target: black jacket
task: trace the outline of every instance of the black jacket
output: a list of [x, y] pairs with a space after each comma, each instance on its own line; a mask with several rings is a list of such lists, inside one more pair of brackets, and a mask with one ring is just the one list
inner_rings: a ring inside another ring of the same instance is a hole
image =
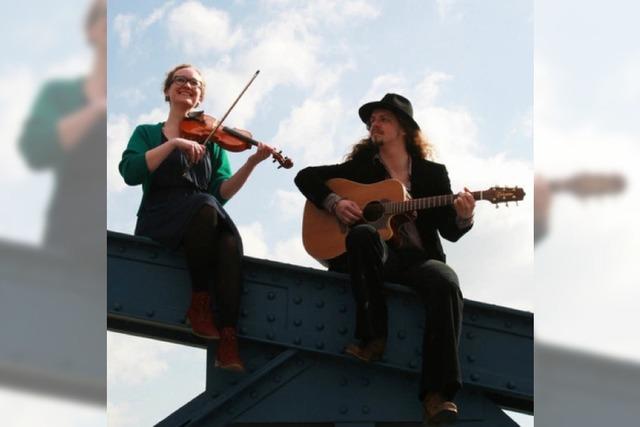
[[[332, 192], [324, 183], [330, 178], [343, 178], [369, 185], [389, 178], [385, 168], [373, 151], [365, 151], [355, 158], [340, 164], [323, 166], [308, 167], [299, 171], [295, 179], [295, 183], [308, 200], [315, 204], [318, 208], [323, 209], [322, 201]], [[450, 241], [456, 241], [469, 230], [471, 226], [463, 229], [459, 228], [456, 222], [456, 212], [452, 205], [424, 210], [419, 210], [416, 225], [428, 258], [445, 262], [446, 258], [438, 234]], [[412, 158], [411, 183], [412, 197], [416, 198], [448, 194], [452, 193], [447, 171], [444, 165], [418, 158]]]

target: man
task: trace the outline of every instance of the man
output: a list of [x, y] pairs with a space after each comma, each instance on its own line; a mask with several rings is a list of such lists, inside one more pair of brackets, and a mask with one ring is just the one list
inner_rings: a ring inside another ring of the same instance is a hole
[[343, 164], [305, 168], [298, 173], [295, 182], [303, 194], [318, 207], [332, 213], [343, 223], [351, 227], [346, 239], [346, 254], [329, 262], [330, 270], [350, 272], [353, 292], [357, 307], [356, 336], [361, 342], [347, 346], [346, 352], [366, 362], [379, 360], [384, 352], [387, 335], [387, 309], [382, 289], [383, 281], [388, 280], [409, 286], [422, 298], [425, 308], [425, 331], [423, 339], [423, 359], [421, 385], [419, 396], [424, 405], [426, 418], [430, 423], [451, 422], [457, 417], [457, 407], [452, 401], [461, 384], [458, 348], [462, 317], [463, 300], [455, 272], [447, 265], [438, 234], [451, 241], [456, 241], [472, 227], [475, 202], [469, 190], [459, 193], [453, 205], [420, 211], [404, 218], [394, 232], [397, 238], [385, 243], [373, 226], [363, 223], [361, 209], [357, 204], [334, 193], [324, 183], [330, 178], [343, 178], [365, 184], [369, 184], [392, 178], [400, 180], [413, 198], [447, 194], [452, 194], [446, 167], [425, 159], [430, 156], [431, 149], [413, 118], [413, 110], [410, 101], [398, 94], [386, 94], [380, 101], [367, 103], [359, 109], [359, 115], [369, 131], [369, 137], [356, 144]]

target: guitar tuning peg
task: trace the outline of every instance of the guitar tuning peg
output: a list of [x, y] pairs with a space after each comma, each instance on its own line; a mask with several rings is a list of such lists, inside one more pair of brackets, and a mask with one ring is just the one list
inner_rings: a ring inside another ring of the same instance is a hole
[[499, 207], [498, 203], [497, 205], [496, 203], [495, 208], [498, 209]]
[[505, 203], [507, 208], [509, 207], [508, 202]]
[[518, 202], [517, 201], [515, 202], [516, 206], [518, 206]]

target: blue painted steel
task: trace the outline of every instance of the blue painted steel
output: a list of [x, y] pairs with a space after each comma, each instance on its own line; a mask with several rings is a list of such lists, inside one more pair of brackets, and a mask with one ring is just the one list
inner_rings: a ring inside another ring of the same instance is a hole
[[[159, 425], [226, 425], [232, 423], [301, 423], [399, 422], [416, 423], [421, 419], [421, 408], [416, 396], [420, 363], [423, 314], [415, 295], [402, 286], [388, 284], [388, 300], [390, 316], [388, 346], [383, 360], [373, 365], [364, 365], [344, 355], [343, 348], [353, 338], [354, 306], [347, 279], [344, 275], [246, 257], [245, 262], [245, 281], [240, 323], [241, 351], [250, 372], [241, 376], [207, 367], [207, 390]], [[531, 411], [533, 402], [533, 347], [532, 314], [466, 300], [460, 353], [466, 390], [461, 394], [463, 421], [495, 422], [475, 425], [514, 425], [496, 406], [493, 400], [524, 411]], [[184, 322], [189, 296], [188, 276], [181, 256], [164, 250], [148, 240], [111, 232], [108, 236], [108, 320], [110, 329], [186, 344], [203, 346], [207, 343], [192, 336]]]

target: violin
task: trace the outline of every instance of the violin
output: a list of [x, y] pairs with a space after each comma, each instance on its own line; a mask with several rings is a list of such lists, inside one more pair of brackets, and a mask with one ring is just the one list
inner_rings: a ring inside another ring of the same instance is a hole
[[[226, 150], [233, 152], [241, 152], [249, 149], [253, 146], [258, 146], [258, 142], [246, 135], [238, 131], [225, 126], [216, 126], [217, 122], [214, 117], [204, 114], [203, 111], [189, 112], [180, 124], [181, 137], [195, 141], [203, 144], [212, 143], [216, 143]], [[279, 163], [278, 169], [281, 168], [290, 169], [293, 165], [292, 159], [282, 155], [282, 151], [271, 150], [273, 161]]]

